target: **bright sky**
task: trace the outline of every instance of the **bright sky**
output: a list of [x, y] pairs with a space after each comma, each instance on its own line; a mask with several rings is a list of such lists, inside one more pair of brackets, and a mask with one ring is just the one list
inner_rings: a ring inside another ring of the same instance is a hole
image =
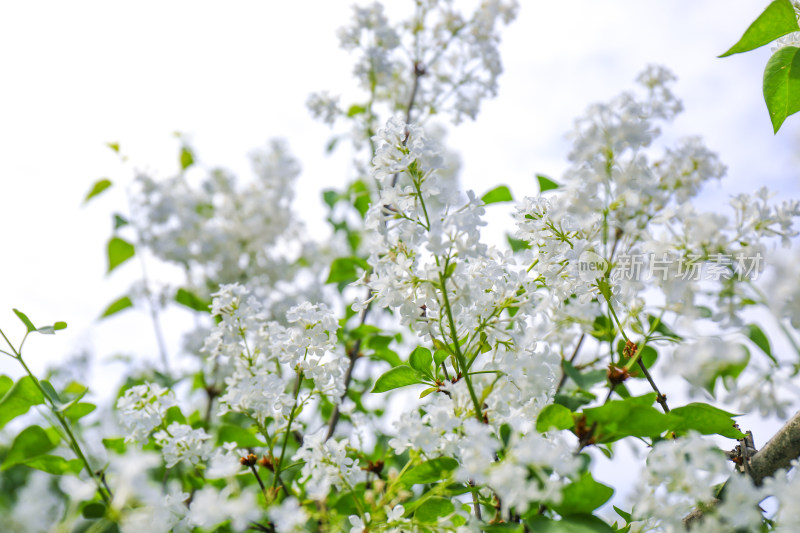
[[[65, 319], [71, 326], [55, 337], [32, 339], [26, 347], [34, 370], [82, 349], [105, 358], [116, 351], [140, 353], [154, 359], [156, 350], [147, 318], [131, 313], [98, 325], [94, 320], [108, 303], [122, 294], [139, 273], [133, 261], [106, 279], [105, 243], [110, 234], [112, 210], [127, 210], [121, 189], [82, 208], [81, 200], [95, 180], [106, 176], [121, 185], [129, 182], [132, 174], [104, 144], [118, 141], [133, 165], [166, 177], [177, 169], [176, 130], [188, 135], [202, 165], [226, 167], [249, 176], [247, 153], [275, 136], [285, 137], [303, 165], [296, 205], [313, 231], [322, 232], [321, 188], [341, 185], [346, 177], [346, 154], [332, 159], [323, 155], [331, 130], [311, 119], [303, 104], [311, 91], [348, 92], [352, 82], [350, 57], [338, 48], [334, 30], [350, 18], [349, 1], [272, 2], [243, 0], [229, 3], [188, 1], [88, 2], [3, 2], [0, 7], [0, 327], [17, 340], [24, 332], [10, 308], [23, 309], [38, 325]], [[680, 77], [674, 92], [684, 100], [685, 111], [665, 132], [669, 138], [699, 134], [730, 168], [727, 180], [708, 188], [703, 200], [713, 206], [731, 195], [767, 185], [783, 195], [800, 196], [796, 146], [800, 137], [800, 117], [790, 117], [779, 134], [774, 137], [761, 94], [761, 77], [770, 49], [724, 59], [715, 58], [734, 43], [767, 2], [747, 0], [576, 0], [569, 2], [524, 2], [518, 20], [505, 31], [501, 50], [505, 67], [498, 98], [484, 104], [479, 120], [451, 130], [450, 145], [463, 153], [462, 184], [480, 194], [497, 184], [508, 183], [517, 198], [537, 193], [534, 173], [546, 173], [557, 179], [564, 169], [569, 145], [564, 136], [587, 105], [632, 88], [636, 74], [652, 61], [667, 66]], [[20, 375], [15, 362], [0, 358], [0, 373]], [[396, 12], [413, 3], [397, 0], [391, 6]]]

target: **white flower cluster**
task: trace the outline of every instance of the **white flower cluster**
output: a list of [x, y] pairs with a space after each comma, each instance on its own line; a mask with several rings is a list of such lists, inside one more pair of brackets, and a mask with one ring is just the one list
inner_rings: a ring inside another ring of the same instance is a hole
[[192, 466], [202, 460], [206, 460], [210, 457], [213, 450], [213, 443], [210, 436], [202, 429], [195, 429], [185, 424], [173, 422], [166, 428], [154, 434], [156, 444], [162, 447], [162, 451], [167, 469], [172, 467], [183, 460]]
[[146, 383], [129, 388], [118, 401], [116, 405], [121, 423], [126, 430], [126, 442], [139, 441], [146, 441], [153, 430], [161, 426], [166, 415], [167, 409], [177, 404], [177, 399], [172, 391], [153, 383]]
[[304, 462], [300, 475], [301, 480], [305, 485], [305, 490], [309, 497], [316, 500], [324, 500], [333, 487], [341, 490], [352, 491], [354, 486], [364, 480], [365, 472], [360, 469], [358, 462], [347, 456], [346, 448], [348, 444], [348, 440], [325, 439], [327, 430], [323, 429], [314, 434], [304, 436], [303, 444], [291, 460]]
[[[518, 6], [514, 0], [483, 0], [470, 16], [459, 11], [451, 0], [428, 0], [417, 3], [413, 16], [399, 23], [391, 23], [380, 3], [354, 7], [351, 23], [338, 31], [342, 49], [358, 53], [354, 73], [362, 88], [369, 92], [373, 103], [382, 104], [391, 112], [407, 107], [413, 93], [416, 103], [414, 107], [426, 115], [444, 112], [450, 113], [454, 122], [458, 123], [466, 117], [475, 119], [482, 100], [497, 94], [497, 80], [503, 69], [498, 50], [500, 24], [508, 24], [516, 17]], [[330, 125], [342, 113], [336, 104], [336, 100], [323, 92], [309, 99], [308, 106], [315, 117]]]
[[325, 304], [304, 303], [290, 309], [286, 316], [288, 327], [268, 320], [261, 304], [242, 285], [224, 285], [213, 295], [212, 312], [220, 321], [208, 337], [203, 350], [217, 360], [218, 365], [229, 368], [225, 391], [220, 398], [220, 415], [230, 411], [245, 413], [261, 423], [269, 418], [280, 420], [288, 415], [296, 399], [286, 391], [293, 382], [294, 371], [298, 370], [314, 381], [316, 393], [327, 395], [330, 400], [338, 403], [344, 392], [344, 375], [349, 361], [337, 348], [337, 322]]
[[729, 463], [723, 453], [710, 441], [695, 433], [690, 434], [677, 440], [657, 442], [647, 458], [647, 468], [643, 471], [639, 488], [634, 494], [633, 515], [640, 519], [649, 518], [659, 522], [664, 531], [671, 532], [685, 531], [685, 527], [680, 520], [699, 504], [711, 502], [714, 498], [714, 483], [723, 481], [730, 473]]
[[273, 293], [275, 282], [292, 278], [293, 272], [290, 253], [298, 253], [296, 244], [299, 226], [290, 208], [293, 197], [293, 185], [300, 171], [299, 163], [290, 155], [284, 142], [275, 140], [265, 150], [254, 152], [251, 157], [256, 179], [246, 184], [238, 183], [236, 177], [223, 170], [214, 170], [197, 185], [186, 172], [161, 181], [141, 173], [137, 178], [138, 191], [134, 198], [134, 219], [142, 241], [157, 258], [179, 265], [187, 271], [192, 286], [201, 291], [206, 287], [247, 279], [251, 287], [267, 294], [266, 287]]

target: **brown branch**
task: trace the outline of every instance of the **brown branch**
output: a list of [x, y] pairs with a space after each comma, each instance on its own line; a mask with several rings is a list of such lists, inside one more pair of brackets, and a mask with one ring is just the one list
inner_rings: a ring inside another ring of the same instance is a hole
[[[348, 389], [350, 384], [355, 363], [358, 357], [362, 341], [359, 337], [347, 353], [349, 360], [349, 364], [345, 372], [344, 383], [345, 391], [341, 398], [342, 403], [346, 398]], [[331, 438], [334, 433], [340, 417], [340, 403], [334, 406], [333, 412], [329, 421], [328, 428], [325, 439], [326, 441]], [[370, 301], [362, 311], [359, 322], [359, 327], [365, 323], [372, 301]], [[368, 288], [367, 298], [371, 297], [371, 289]]]
[[[798, 411], [763, 447], [750, 458], [749, 471], [755, 485], [760, 486], [765, 478], [772, 476], [780, 469], [790, 469], [791, 461], [800, 457], [800, 411]], [[696, 509], [683, 518], [683, 523], [687, 530], [703, 518], [705, 512], [721, 500], [715, 500], [703, 508]]]
[[[576, 346], [569, 360], [570, 364], [574, 362], [585, 338], [585, 332], [580, 337]], [[567, 378], [567, 374], [563, 368], [563, 361], [562, 364], [562, 375], [558, 385], [554, 394], [558, 394], [563, 386]]]

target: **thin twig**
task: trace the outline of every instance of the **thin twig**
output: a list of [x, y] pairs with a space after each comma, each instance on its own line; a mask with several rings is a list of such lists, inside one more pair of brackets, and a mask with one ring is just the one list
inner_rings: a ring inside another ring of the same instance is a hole
[[[574, 350], [569, 360], [570, 364], [575, 360], [585, 338], [585, 333], [582, 333]], [[567, 375], [563, 368], [563, 362], [562, 365], [562, 375], [558, 385], [554, 394], [558, 394], [563, 386], [567, 378]]]
[[[749, 468], [749, 473], [755, 485], [760, 486], [765, 478], [772, 476], [781, 469], [790, 469], [792, 461], [800, 457], [800, 410], [764, 445], [764, 447], [750, 457]], [[693, 511], [682, 520], [687, 530], [703, 518], [705, 512], [721, 500], [716, 500], [702, 509], [698, 508]]]
[[[344, 386], [345, 390], [341, 398], [341, 402], [335, 406], [329, 422], [325, 440], [330, 439], [334, 433], [340, 417], [340, 404], [346, 399], [350, 384], [355, 363], [358, 357], [362, 341], [359, 337], [347, 353], [349, 360], [349, 364], [346, 370], [344, 380]], [[362, 310], [359, 322], [359, 326], [364, 325], [371, 306], [372, 300]], [[368, 300], [371, 295], [371, 289], [368, 288]]]
[[657, 392], [657, 401], [661, 406], [665, 413], [669, 413], [670, 410], [667, 404], [666, 397], [665, 395], [661, 393], [649, 372], [642, 362], [640, 357], [638, 361], [638, 365], [642, 372], [656, 394]]

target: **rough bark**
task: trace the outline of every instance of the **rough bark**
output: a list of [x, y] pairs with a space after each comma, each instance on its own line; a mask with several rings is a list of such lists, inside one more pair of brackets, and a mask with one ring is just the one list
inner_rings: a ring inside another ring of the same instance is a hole
[[[764, 479], [773, 475], [780, 469], [790, 469], [791, 461], [800, 457], [800, 411], [798, 411], [762, 448], [751, 457], [749, 468], [750, 475], [756, 485], [761, 485]], [[703, 519], [704, 510], [699, 507], [683, 518], [683, 523], [687, 530], [694, 524]], [[708, 505], [712, 507], [720, 500], [716, 500]]]

